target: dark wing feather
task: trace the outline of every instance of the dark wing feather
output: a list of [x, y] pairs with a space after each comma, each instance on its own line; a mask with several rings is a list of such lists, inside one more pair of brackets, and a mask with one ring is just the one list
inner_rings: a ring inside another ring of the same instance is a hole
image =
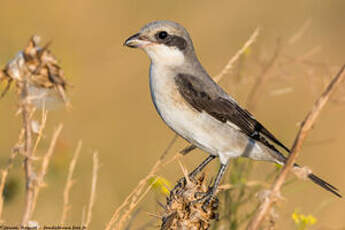
[[291, 151], [285, 146], [264, 127], [247, 111], [243, 109], [233, 100], [222, 97], [215, 91], [220, 89], [205, 88], [205, 84], [202, 84], [201, 80], [191, 75], [185, 74], [178, 74], [175, 79], [178, 89], [183, 98], [195, 109], [200, 112], [204, 111], [223, 123], [228, 121], [239, 127], [241, 131], [253, 139], [262, 143], [273, 150], [277, 151], [277, 149], [267, 141], [267, 138], [288, 152]]

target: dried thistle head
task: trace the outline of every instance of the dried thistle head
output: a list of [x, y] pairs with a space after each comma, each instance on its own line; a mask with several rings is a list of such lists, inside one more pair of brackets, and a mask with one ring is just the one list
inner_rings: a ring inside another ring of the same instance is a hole
[[203, 207], [203, 202], [197, 201], [201, 198], [207, 193], [208, 189], [205, 178], [205, 173], [199, 177], [194, 179], [185, 180], [177, 185], [176, 189], [172, 191], [167, 199], [167, 203], [162, 219], [161, 230], [188, 229], [193, 229], [197, 230], [201, 229], [207, 229], [210, 227], [210, 223], [215, 219], [217, 219], [218, 215], [216, 212], [218, 205], [218, 198], [213, 198], [207, 207]]
[[0, 82], [7, 80], [7, 85], [1, 96], [4, 96], [13, 82], [16, 83], [17, 89], [19, 90], [25, 80], [28, 85], [29, 91], [29, 96], [34, 100], [41, 100], [53, 95], [53, 91], [59, 95], [65, 103], [68, 103], [67, 98], [65, 93], [67, 84], [65, 78], [64, 73], [59, 65], [57, 60], [48, 48], [49, 47], [49, 43], [42, 47], [39, 46], [40, 39], [39, 36], [35, 35], [30, 40], [27, 46], [17, 54], [15, 58], [10, 61], [1, 72], [0, 77]]

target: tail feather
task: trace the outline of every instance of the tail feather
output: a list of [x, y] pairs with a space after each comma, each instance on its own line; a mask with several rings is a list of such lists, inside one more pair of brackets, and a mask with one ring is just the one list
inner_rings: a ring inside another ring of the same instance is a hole
[[342, 198], [342, 197], [341, 193], [340, 195], [337, 188], [320, 178], [314, 174], [310, 173], [308, 176], [309, 179], [316, 184], [320, 186], [326, 190], [332, 193], [340, 198]]
[[[332, 193], [337, 196], [337, 197], [342, 198], [342, 195], [340, 194], [338, 189], [324, 180], [312, 173], [310, 173], [307, 175], [310, 180], [324, 189]], [[286, 157], [279, 152], [277, 153], [280, 153], [276, 155], [277, 159], [277, 163], [284, 165], [286, 163], [287, 159]], [[300, 167], [299, 165], [295, 163], [294, 166], [295, 167]]]

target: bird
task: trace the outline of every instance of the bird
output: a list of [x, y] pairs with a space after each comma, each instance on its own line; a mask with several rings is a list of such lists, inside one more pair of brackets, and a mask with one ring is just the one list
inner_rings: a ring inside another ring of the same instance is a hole
[[[202, 200], [207, 204], [213, 197], [232, 159], [240, 157], [246, 157], [254, 160], [267, 161], [283, 165], [287, 162], [287, 158], [282, 152], [290, 153], [290, 149], [283, 144], [248, 111], [240, 106], [241, 105], [213, 80], [201, 64], [196, 54], [192, 40], [186, 29], [181, 25], [173, 21], [163, 20], [151, 22], [145, 25], [136, 33], [125, 40], [124, 45], [131, 48], [138, 48], [144, 50], [151, 60], [149, 72], [149, 82], [151, 95], [154, 106], [162, 120], [175, 132], [193, 145], [187, 151], [197, 147], [210, 155], [194, 170], [189, 175], [192, 179], [209, 163], [218, 156], [220, 162], [220, 166], [213, 184]], [[342, 197], [337, 188], [312, 173], [308, 173], [307, 177], [319, 186], [339, 197]], [[293, 166], [299, 168], [299, 164]], [[278, 148], [284, 150], [279, 152]]]

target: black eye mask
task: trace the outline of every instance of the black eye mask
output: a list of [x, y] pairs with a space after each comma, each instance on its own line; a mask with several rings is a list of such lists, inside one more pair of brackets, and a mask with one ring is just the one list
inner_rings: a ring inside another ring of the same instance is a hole
[[155, 37], [159, 44], [164, 44], [171, 47], [176, 47], [180, 50], [182, 51], [186, 49], [187, 45], [187, 43], [185, 39], [179, 36], [174, 35], [170, 35], [166, 32], [165, 31], [161, 31], [157, 33], [156, 32]]

